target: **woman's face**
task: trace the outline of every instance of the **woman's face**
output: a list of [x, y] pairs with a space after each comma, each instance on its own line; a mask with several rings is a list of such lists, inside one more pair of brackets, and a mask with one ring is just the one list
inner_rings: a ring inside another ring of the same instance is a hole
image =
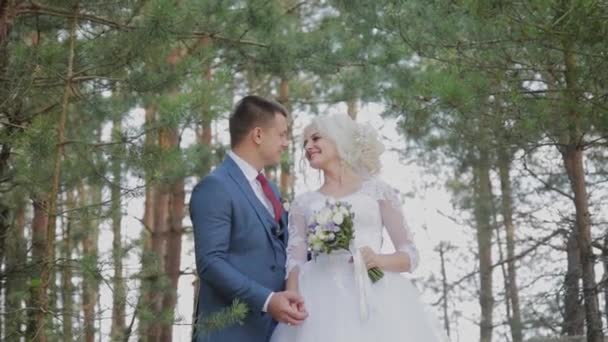
[[329, 139], [322, 134], [314, 127], [308, 127], [304, 133], [304, 144], [305, 156], [312, 168], [322, 170], [328, 167], [329, 164], [339, 159], [339, 156], [336, 145], [333, 141]]

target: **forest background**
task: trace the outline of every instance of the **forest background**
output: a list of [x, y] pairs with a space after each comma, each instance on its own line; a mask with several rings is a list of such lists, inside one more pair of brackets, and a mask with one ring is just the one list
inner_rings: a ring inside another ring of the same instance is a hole
[[453, 341], [528, 341], [570, 337], [589, 342], [605, 341], [608, 313], [608, 0], [434, 0], [430, 1], [260, 0], [241, 1], [183, 0], [0, 0], [0, 341], [187, 341], [190, 336], [196, 281], [187, 203], [192, 186], [222, 160], [228, 148], [227, 117], [236, 100], [248, 93], [276, 99], [290, 110], [290, 147], [279, 166], [267, 169], [286, 199], [319, 185], [320, 178], [302, 162], [300, 132], [312, 115], [345, 111], [355, 120], [370, 123], [380, 131], [387, 147], [382, 178], [402, 192], [405, 212], [422, 255], [422, 265], [411, 277]]

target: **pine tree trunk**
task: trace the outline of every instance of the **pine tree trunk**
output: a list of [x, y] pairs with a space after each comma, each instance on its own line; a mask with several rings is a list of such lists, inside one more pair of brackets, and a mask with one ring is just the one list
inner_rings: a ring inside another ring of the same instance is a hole
[[580, 287], [579, 283], [581, 276], [580, 254], [575, 230], [569, 234], [567, 242], [567, 272], [565, 276], [564, 283], [565, 294], [564, 297], [564, 320], [562, 328], [562, 334], [568, 336], [580, 336], [584, 334], [584, 308], [581, 304], [580, 299]]
[[[27, 340], [32, 341], [36, 340], [41, 331], [37, 329], [37, 315], [40, 308], [37, 295], [40, 291], [41, 283], [42, 264], [44, 260], [48, 222], [49, 218], [48, 214], [46, 201], [42, 199], [33, 199], [33, 206], [32, 233], [32, 259], [31, 276], [29, 288], [30, 294], [30, 301], [28, 304], [28, 317]], [[47, 196], [43, 194], [41, 197], [46, 198]]]
[[581, 143], [583, 139], [583, 133], [580, 127], [580, 117], [577, 110], [578, 98], [576, 89], [578, 76], [576, 62], [572, 44], [568, 37], [564, 37], [563, 44], [564, 63], [565, 67], [564, 73], [566, 82], [565, 101], [568, 118], [568, 143], [560, 147], [565, 169], [574, 195], [574, 202], [576, 217], [577, 240], [578, 242], [582, 269], [583, 291], [587, 331], [587, 342], [603, 342], [602, 323], [598, 298], [598, 289], [595, 277], [593, 249], [592, 250], [591, 222], [585, 178], [585, 173], [583, 157], [583, 147]]
[[72, 282], [73, 274], [72, 269], [73, 265], [72, 258], [73, 245], [72, 238], [72, 229], [74, 225], [74, 217], [73, 212], [75, 208], [75, 201], [72, 190], [67, 190], [67, 210], [68, 214], [66, 223], [61, 226], [64, 228], [63, 236], [62, 259], [65, 260], [62, 275], [62, 287], [61, 291], [63, 307], [62, 311], [63, 339], [67, 341], [73, 341], [73, 324], [72, 324], [74, 309], [74, 302], [73, 298], [74, 290], [74, 286]]
[[512, 312], [511, 303], [509, 295], [509, 279], [507, 268], [505, 264], [506, 260], [503, 250], [503, 242], [501, 236], [501, 232], [500, 227], [497, 220], [497, 210], [493, 207], [493, 223], [495, 227], [496, 233], [496, 248], [498, 252], [499, 258], [498, 262], [500, 266], [503, 278], [505, 307], [506, 311], [506, 318], [509, 325], [512, 321]]
[[445, 255], [447, 251], [446, 243], [441, 242], [438, 249], [439, 250], [441, 266], [442, 286], [442, 294], [443, 298], [442, 305], [444, 325], [444, 328], [448, 337], [451, 336], [449, 319], [448, 308], [448, 297], [449, 287], [446, 269]]
[[[153, 263], [150, 257], [152, 248], [152, 237], [155, 225], [156, 197], [157, 187], [152, 185], [150, 180], [147, 176], [146, 181], [144, 211], [144, 215], [143, 219], [144, 229], [142, 233], [142, 263], [141, 278], [139, 307], [137, 311], [139, 322], [138, 335], [144, 342], [151, 325], [150, 320], [151, 315], [150, 313], [151, 307], [150, 303], [151, 281], [150, 273]], [[156, 108], [152, 104], [145, 107], [145, 119], [146, 127], [150, 127], [154, 124], [156, 115]], [[153, 131], [147, 131], [145, 138], [145, 147], [149, 149], [154, 147], [156, 143], [156, 133]]]
[[[9, 220], [10, 214], [10, 209], [3, 205], [0, 201], [0, 267], [4, 264], [6, 253], [5, 246], [6, 242], [6, 238], [9, 232], [10, 228]], [[6, 314], [0, 314], [0, 339], [3, 335], [2, 330], [4, 324], [6, 324], [5, 319], [7, 317]], [[2, 289], [3, 283], [4, 282], [0, 281], [0, 299], [3, 292]]]
[[[197, 139], [198, 137], [198, 143], [212, 148], [213, 134], [211, 123], [211, 120], [207, 119], [202, 121], [202, 123], [198, 130]], [[197, 320], [196, 315], [197, 311], [199, 286], [199, 280], [197, 275], [193, 283], [193, 289], [194, 295], [192, 321], [194, 324]], [[209, 68], [205, 76], [206, 79], [211, 80], [211, 69]], [[191, 336], [193, 339], [196, 332], [195, 326], [193, 323], [191, 332]], [[204, 170], [201, 175], [207, 174], [210, 168], [210, 164], [209, 167]]]
[[491, 205], [492, 201], [491, 191], [489, 158], [487, 150], [479, 148], [479, 160], [475, 166], [476, 178], [475, 215], [477, 227], [477, 236], [479, 256], [480, 286], [480, 290], [479, 297], [481, 310], [480, 333], [480, 342], [491, 342], [493, 329], [493, 310], [494, 302], [492, 286], [492, 232], [491, 215], [492, 209]]
[[603, 254], [603, 264], [604, 268], [603, 283], [605, 305], [604, 312], [606, 320], [607, 323], [608, 321], [608, 234], [606, 234], [604, 238]]
[[513, 342], [523, 342], [523, 337], [521, 315], [521, 311], [519, 301], [519, 292], [517, 284], [515, 253], [515, 229], [513, 221], [512, 192], [510, 173], [511, 161], [509, 155], [504, 146], [499, 146], [499, 171], [501, 187], [502, 209], [503, 220], [506, 233], [507, 263], [507, 270], [508, 274], [506, 279], [507, 285], [505, 289], [511, 309], [511, 315], [509, 323]]
[[15, 6], [15, 0], [0, 0], [0, 49], [3, 50], [8, 42], [8, 36], [11, 30], [13, 23], [15, 12], [14, 14]]
[[[52, 282], [54, 269], [54, 254], [56, 234], [57, 204], [60, 188], [61, 162], [64, 151], [65, 134], [69, 102], [71, 96], [72, 88], [73, 67], [74, 63], [77, 19], [76, 14], [72, 19], [70, 34], [70, 42], [67, 72], [62, 104], [62, 108], [57, 127], [57, 142], [52, 179], [51, 190], [48, 201], [49, 217], [47, 230], [46, 245], [41, 277], [41, 285], [37, 294], [39, 307], [36, 317], [36, 325], [35, 330], [39, 332], [36, 340], [39, 342], [47, 342], [46, 323], [49, 307], [49, 295], [48, 290], [54, 282]], [[74, 13], [78, 12], [77, 6]]]
[[[148, 329], [147, 338], [149, 342], [160, 341], [162, 331], [161, 327], [165, 324], [162, 314], [164, 293], [168, 290], [164, 284], [165, 278], [165, 254], [167, 251], [167, 247], [166, 243], [169, 224], [169, 212], [170, 186], [165, 183], [161, 183], [156, 186], [156, 190], [154, 228], [152, 233], [151, 246], [151, 253], [149, 256], [153, 262], [153, 266], [149, 270], [151, 278], [151, 290], [148, 294], [148, 301], [151, 312], [155, 321]], [[169, 141], [169, 133], [167, 128], [164, 127], [159, 129], [158, 136], [160, 149], [164, 151], [168, 151]]]
[[357, 118], [358, 112], [358, 105], [356, 97], [347, 101], [347, 112], [350, 117], [354, 120], [358, 119]]
[[[8, 44], [8, 36], [13, 25], [14, 15], [15, 0], [0, 0], [0, 82], [5, 82], [1, 79], [6, 73], [9, 61]], [[8, 163], [11, 153], [11, 145], [4, 140], [0, 146], [0, 179], [4, 181], [6, 173], [8, 170]], [[0, 229], [4, 229], [10, 225], [10, 223], [5, 221], [8, 216], [5, 215], [8, 208], [4, 206], [4, 203], [0, 202]], [[10, 136], [10, 131], [13, 129], [11, 125], [7, 125], [1, 129], [8, 131], [6, 136]], [[3, 98], [7, 95], [4, 91], [5, 86], [1, 84], [2, 93], [0, 93], [0, 97]], [[8, 121], [11, 123], [12, 114], [8, 112]], [[4, 113], [5, 109], [3, 105], [0, 109]]]
[[11, 242], [7, 244], [5, 269], [7, 273], [5, 299], [5, 307], [4, 311], [8, 318], [5, 322], [6, 326], [5, 331], [5, 337], [7, 341], [20, 340], [21, 335], [21, 327], [24, 322], [24, 310], [23, 305], [26, 295], [24, 291], [27, 287], [25, 275], [23, 271], [26, 267], [25, 218], [25, 204], [22, 203], [17, 206], [14, 222], [7, 238]]
[[[293, 155], [289, 156], [290, 152], [289, 150], [285, 152], [288, 155], [283, 157], [280, 166], [280, 192], [284, 198], [291, 197], [293, 184], [292, 165]], [[283, 77], [280, 82], [279, 91], [278, 102], [282, 104], [287, 109], [288, 113], [287, 124], [288, 122], [288, 139], [290, 142], [293, 138], [293, 124], [294, 122], [289, 99], [289, 81]]]
[[585, 308], [585, 312], [587, 331], [587, 340], [590, 342], [603, 342], [602, 322], [599, 308], [598, 295], [598, 290], [595, 278], [594, 261], [593, 252], [591, 242], [591, 227], [586, 186], [584, 178], [583, 153], [582, 148], [572, 146], [568, 146], [563, 153], [564, 164], [567, 171], [574, 194], [574, 199], [576, 211], [576, 235], [579, 249], [583, 283], [583, 293]]
[[[123, 254], [121, 224], [122, 219], [121, 200], [122, 166], [123, 155], [122, 150], [123, 146], [119, 143], [113, 152], [112, 171], [111, 206], [112, 228], [113, 233], [112, 252], [112, 257], [114, 266], [113, 289], [112, 321], [110, 337], [112, 341], [123, 341], [125, 330], [126, 291], [123, 270]], [[120, 117], [115, 117], [113, 124], [112, 140], [116, 142], [120, 141], [122, 128]]]
[[[171, 341], [175, 308], [177, 301], [177, 291], [180, 273], [183, 227], [182, 222], [184, 215], [185, 205], [185, 200], [184, 179], [179, 179], [170, 187], [169, 208], [169, 229], [167, 235], [167, 241], [165, 265], [165, 273], [169, 278], [170, 287], [166, 291], [163, 300], [163, 317], [167, 317], [170, 319], [162, 326], [162, 332], [160, 341]], [[172, 129], [169, 133], [170, 140], [169, 145], [171, 149], [179, 149], [178, 129]]]
[[[82, 241], [82, 246], [83, 256], [86, 261], [87, 269], [83, 271], [82, 288], [83, 293], [82, 298], [84, 333], [84, 342], [94, 342], [96, 330], [96, 316], [95, 309], [98, 301], [99, 287], [99, 275], [97, 270], [98, 260], [98, 247], [97, 243], [99, 238], [99, 222], [96, 217], [92, 217], [91, 213], [86, 213], [85, 218], [82, 223], [83, 229], [87, 232]], [[101, 189], [97, 186], [90, 186], [87, 192], [81, 182], [79, 193], [82, 201], [80, 207], [84, 208], [93, 204], [101, 203]]]

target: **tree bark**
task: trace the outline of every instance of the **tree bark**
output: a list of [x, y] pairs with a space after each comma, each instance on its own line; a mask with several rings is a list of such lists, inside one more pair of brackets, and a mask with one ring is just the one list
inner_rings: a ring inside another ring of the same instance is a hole
[[[112, 341], [120, 341], [124, 340], [125, 327], [126, 293], [125, 283], [123, 271], [123, 254], [121, 223], [122, 223], [121, 195], [123, 148], [122, 144], [118, 144], [113, 152], [112, 171], [111, 204], [112, 229], [113, 233], [112, 252], [112, 256], [114, 267], [114, 274], [112, 282], [113, 286], [112, 322], [110, 335]], [[122, 134], [121, 120], [117, 115], [113, 121], [112, 141], [120, 141]]]
[[354, 98], [347, 101], [347, 112], [350, 117], [354, 120], [358, 119], [357, 118], [358, 112], [358, 103], [356, 98]]
[[[31, 268], [32, 272], [29, 288], [30, 294], [30, 303], [28, 303], [28, 316], [27, 341], [35, 341], [42, 332], [38, 328], [37, 319], [37, 315], [40, 308], [37, 295], [40, 291], [41, 281], [42, 265], [44, 261], [48, 222], [49, 218], [47, 208], [47, 204], [45, 199], [33, 199], [33, 206], [32, 233], [32, 264]], [[48, 198], [43, 193], [40, 198]]]
[[[82, 298], [84, 333], [84, 338], [85, 342], [95, 342], [95, 335], [96, 331], [95, 320], [96, 317], [95, 310], [98, 300], [99, 290], [99, 276], [97, 268], [98, 262], [98, 247], [97, 243], [99, 238], [99, 223], [98, 219], [89, 213], [86, 213], [82, 225], [87, 233], [82, 240], [82, 249], [86, 267], [83, 273], [82, 288], [83, 293]], [[81, 208], [87, 207], [88, 205], [101, 203], [101, 190], [99, 186], [90, 186], [87, 193], [83, 184], [81, 182], [79, 193], [81, 200]]]
[[[155, 321], [147, 328], [147, 342], [161, 341], [162, 328], [166, 323], [162, 319], [162, 315], [164, 292], [168, 290], [163, 284], [166, 276], [165, 271], [165, 254], [167, 251], [167, 236], [169, 224], [169, 212], [170, 186], [165, 183], [161, 183], [156, 186], [155, 210], [154, 225], [151, 240], [151, 252], [148, 256], [152, 262], [149, 266], [147, 272], [150, 282], [150, 286], [147, 298], [147, 304], [152, 315], [151, 319]], [[169, 144], [169, 133], [167, 128], [161, 127], [158, 133], [158, 138], [160, 149], [167, 152]]]
[[24, 270], [26, 266], [25, 218], [25, 203], [19, 203], [15, 211], [15, 218], [13, 221], [12, 229], [9, 231], [8, 238], [11, 243], [7, 244], [5, 269], [7, 274], [5, 300], [5, 312], [8, 318], [5, 322], [5, 336], [6, 340], [20, 340], [22, 335], [21, 330], [21, 326], [24, 322], [24, 312], [23, 303], [26, 296], [23, 292], [27, 287]]
[[[167, 236], [167, 242], [165, 265], [165, 273], [169, 278], [170, 287], [165, 293], [163, 300], [163, 317], [169, 317], [169, 321], [165, 323], [162, 329], [161, 341], [172, 341], [172, 335], [175, 306], [177, 302], [177, 292], [180, 273], [182, 242], [183, 229], [182, 224], [185, 208], [185, 200], [184, 179], [178, 179], [170, 186], [169, 209], [169, 230]], [[179, 149], [179, 139], [177, 129], [173, 129], [169, 132], [170, 136], [170, 148], [175, 149]]]
[[[10, 228], [9, 220], [10, 214], [10, 209], [1, 202], [0, 203], [0, 266], [4, 264], [6, 253], [5, 248], [6, 238], [9, 232]], [[6, 325], [5, 318], [8, 316], [4, 315], [0, 315], [0, 338], [2, 335], [2, 328], [5, 323]], [[0, 294], [2, 294], [2, 288], [3, 282], [0, 281]]]
[[599, 308], [598, 295], [598, 290], [595, 277], [595, 272], [594, 268], [595, 264], [591, 242], [591, 226], [590, 217], [584, 172], [583, 157], [583, 152], [582, 147], [567, 146], [562, 153], [565, 166], [574, 195], [574, 203], [576, 211], [576, 235], [579, 249], [583, 283], [583, 293], [587, 331], [587, 340], [590, 342], [603, 342], [602, 322]]
[[568, 336], [579, 336], [584, 334], [584, 308], [581, 303], [580, 288], [579, 282], [581, 277], [581, 269], [579, 248], [576, 236], [576, 230], [569, 234], [567, 242], [567, 272], [565, 276], [564, 283], [565, 294], [564, 297], [564, 320], [562, 328], [562, 334]]
[[[292, 160], [293, 156], [288, 150], [281, 160], [280, 169], [280, 180], [279, 184], [281, 193], [284, 198], [292, 197], [293, 189]], [[288, 113], [287, 121], [288, 123], [288, 140], [293, 140], [293, 124], [294, 122], [289, 99], [289, 82], [286, 78], [282, 78], [279, 87], [279, 95], [277, 100], [287, 109]]]
[[492, 286], [492, 227], [491, 220], [492, 204], [489, 157], [488, 152], [485, 148], [479, 147], [479, 159], [475, 168], [476, 178], [475, 193], [475, 216], [477, 227], [477, 237], [479, 256], [480, 286], [479, 300], [481, 309], [480, 332], [480, 342], [491, 342], [493, 329], [493, 310], [494, 302]]
[[[144, 340], [148, 335], [148, 329], [150, 326], [150, 305], [151, 279], [148, 275], [153, 264], [149, 258], [152, 248], [152, 237], [155, 226], [156, 196], [157, 191], [156, 186], [152, 184], [150, 179], [146, 177], [144, 212], [143, 222], [144, 228], [142, 234], [142, 267], [140, 279], [141, 283], [139, 306], [137, 311], [139, 318], [139, 327], [138, 327], [140, 339]], [[154, 124], [156, 115], [156, 107], [148, 104], [145, 108], [145, 119], [146, 127], [150, 127]], [[146, 148], [150, 149], [154, 147], [156, 143], [156, 133], [153, 131], [147, 131], [144, 144]]]
[[604, 299], [605, 301], [604, 306], [605, 304], [604, 312], [607, 323], [608, 321], [608, 234], [606, 234], [604, 238], [604, 244], [602, 256], [603, 256], [603, 262], [604, 272], [603, 279]]
[[62, 107], [57, 128], [57, 145], [55, 154], [54, 166], [52, 178], [51, 191], [49, 195], [48, 208], [49, 217], [47, 230], [46, 245], [41, 277], [41, 285], [37, 294], [38, 309], [36, 317], [36, 325], [35, 330], [39, 332], [36, 340], [39, 342], [47, 342], [46, 323], [49, 307], [49, 295], [47, 292], [52, 285], [51, 281], [54, 270], [54, 253], [56, 233], [57, 204], [60, 188], [61, 166], [61, 162], [64, 152], [64, 146], [66, 125], [68, 112], [69, 101], [72, 91], [72, 82], [75, 53], [76, 31], [78, 7], [75, 7], [74, 16], [71, 23], [68, 63], [62, 103]]
[[8, 36], [11, 30], [14, 18], [14, 14], [15, 0], [0, 0], [0, 48], [4, 47], [8, 40]]
[[62, 299], [62, 320], [63, 334], [62, 338], [67, 341], [73, 341], [73, 326], [72, 322], [74, 310], [73, 311], [74, 303], [73, 297], [74, 291], [74, 285], [72, 281], [73, 275], [72, 269], [73, 265], [72, 256], [73, 246], [72, 235], [72, 229], [74, 225], [74, 217], [73, 212], [76, 206], [74, 196], [72, 190], [68, 190], [66, 203], [68, 215], [67, 220], [62, 226], [64, 229], [63, 235], [62, 258], [64, 260], [62, 274], [62, 287], [61, 291]]
[[451, 336], [449, 319], [448, 308], [448, 299], [449, 287], [446, 269], [445, 264], [446, 266], [445, 255], [448, 248], [446, 247], [447, 243], [441, 242], [438, 249], [439, 250], [441, 266], [442, 286], [442, 294], [443, 298], [442, 305], [444, 325], [444, 328], [448, 337]]
[[[213, 132], [211, 124], [212, 120], [208, 119], [203, 120], [201, 125], [198, 129], [198, 143], [207, 146], [210, 148], [212, 147], [213, 137]], [[196, 332], [195, 323], [198, 321], [196, 316], [198, 303], [199, 287], [199, 279], [197, 275], [192, 284], [193, 286], [194, 296], [192, 316], [192, 323], [191, 337], [194, 338]], [[212, 70], [209, 65], [204, 76], [206, 80], [211, 80], [212, 74]], [[202, 173], [202, 175], [207, 174], [209, 169], [211, 165], [208, 165]], [[209, 111], [209, 108], [206, 109]]]
[[560, 150], [566, 172], [568, 176], [571, 188], [574, 194], [574, 203], [576, 215], [576, 228], [582, 269], [583, 291], [587, 331], [587, 342], [603, 342], [602, 323], [598, 298], [598, 288], [596, 283], [594, 266], [595, 262], [592, 248], [591, 223], [585, 177], [585, 171], [583, 157], [583, 133], [580, 126], [581, 119], [577, 110], [578, 96], [576, 91], [578, 74], [573, 46], [570, 38], [565, 37], [563, 41], [564, 71], [566, 86], [564, 99], [567, 110], [568, 134], [567, 143], [561, 146]]
[[509, 154], [505, 146], [500, 146], [498, 158], [501, 189], [502, 216], [506, 234], [507, 264], [507, 268], [506, 291], [511, 310], [511, 315], [509, 321], [513, 342], [522, 342], [523, 338], [521, 312], [519, 301], [519, 292], [517, 284], [517, 280], [515, 260], [515, 229], [513, 221], [512, 189], [510, 175], [511, 162]]

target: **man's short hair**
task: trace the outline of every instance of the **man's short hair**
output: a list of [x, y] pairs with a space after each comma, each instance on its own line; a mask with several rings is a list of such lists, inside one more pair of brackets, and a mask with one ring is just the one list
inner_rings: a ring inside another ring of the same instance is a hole
[[274, 101], [263, 98], [259, 96], [249, 95], [239, 101], [229, 119], [229, 130], [231, 142], [231, 147], [233, 148], [243, 141], [247, 134], [255, 127], [265, 127], [272, 121], [277, 113], [279, 113], [287, 117], [287, 110], [280, 104]]

